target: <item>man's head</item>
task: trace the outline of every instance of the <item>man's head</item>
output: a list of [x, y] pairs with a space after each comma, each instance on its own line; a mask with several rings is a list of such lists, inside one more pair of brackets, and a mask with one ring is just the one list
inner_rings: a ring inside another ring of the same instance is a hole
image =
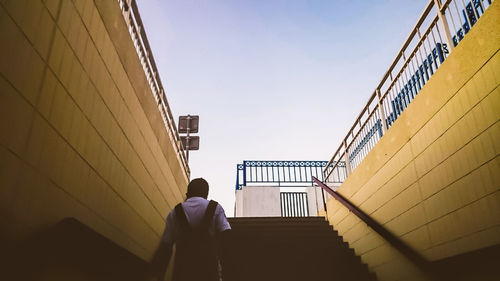
[[188, 185], [188, 189], [186, 194], [187, 198], [194, 197], [202, 197], [206, 199], [207, 199], [209, 190], [209, 186], [207, 181], [202, 178], [198, 178], [191, 180], [191, 181]]

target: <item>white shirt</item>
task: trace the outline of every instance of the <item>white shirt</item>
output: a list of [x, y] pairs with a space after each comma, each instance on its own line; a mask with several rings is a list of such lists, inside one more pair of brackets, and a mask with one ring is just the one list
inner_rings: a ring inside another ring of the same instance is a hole
[[[209, 200], [201, 197], [190, 197], [184, 202], [182, 204], [188, 223], [193, 228], [197, 228], [201, 223], [209, 203]], [[217, 205], [212, 223], [210, 225], [209, 231], [212, 235], [226, 230], [231, 229], [230, 225], [225, 215], [224, 209], [218, 204]], [[175, 215], [175, 208], [173, 208], [167, 217], [165, 230], [162, 237], [162, 242], [172, 245], [175, 243], [177, 229]]]

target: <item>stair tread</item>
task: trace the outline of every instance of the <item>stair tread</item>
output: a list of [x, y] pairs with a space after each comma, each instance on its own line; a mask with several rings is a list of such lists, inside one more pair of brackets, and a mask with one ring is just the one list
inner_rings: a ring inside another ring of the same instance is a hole
[[348, 245], [329, 224], [324, 217], [296, 217], [292, 218], [274, 217], [259, 217], [257, 218], [228, 218], [232, 228], [231, 251], [232, 259], [238, 263], [231, 263], [229, 270], [238, 275], [237, 280], [322, 280], [376, 280], [375, 275], [369, 272], [367, 267]]

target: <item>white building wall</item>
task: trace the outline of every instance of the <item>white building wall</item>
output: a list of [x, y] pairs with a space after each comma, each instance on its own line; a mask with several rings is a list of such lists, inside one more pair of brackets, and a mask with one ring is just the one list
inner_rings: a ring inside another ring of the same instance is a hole
[[[273, 186], [245, 186], [240, 190], [236, 190], [235, 203], [235, 217], [277, 217], [281, 216], [280, 192], [291, 192], [290, 188]], [[302, 187], [293, 187], [293, 191], [297, 191], [299, 189], [307, 193], [308, 203], [309, 216], [317, 216], [319, 212], [324, 209], [322, 191], [320, 187], [316, 186], [304, 186]], [[325, 192], [325, 199], [330, 198], [329, 194]], [[338, 188], [335, 186], [330, 186], [334, 189]]]
[[248, 187], [244, 186], [241, 190], [237, 190], [236, 195], [236, 217], [277, 217], [281, 216], [280, 197], [280, 189], [277, 187], [262, 187], [254, 186]]
[[321, 188], [315, 186], [311, 186], [306, 188], [306, 190], [308, 201], [309, 215], [311, 216], [315, 216], [317, 215], [319, 210], [323, 209], [323, 204], [321, 194]]

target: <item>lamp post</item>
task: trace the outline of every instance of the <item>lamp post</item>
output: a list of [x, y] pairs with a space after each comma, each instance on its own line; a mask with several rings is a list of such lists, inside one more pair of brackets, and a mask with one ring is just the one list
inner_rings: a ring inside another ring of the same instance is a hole
[[179, 134], [187, 134], [185, 136], [181, 135], [181, 141], [186, 152], [186, 161], [189, 161], [189, 150], [199, 150], [199, 136], [191, 136], [190, 133], [198, 133], [199, 123], [199, 115], [188, 115], [186, 116], [179, 116], [179, 123], [178, 130]]

